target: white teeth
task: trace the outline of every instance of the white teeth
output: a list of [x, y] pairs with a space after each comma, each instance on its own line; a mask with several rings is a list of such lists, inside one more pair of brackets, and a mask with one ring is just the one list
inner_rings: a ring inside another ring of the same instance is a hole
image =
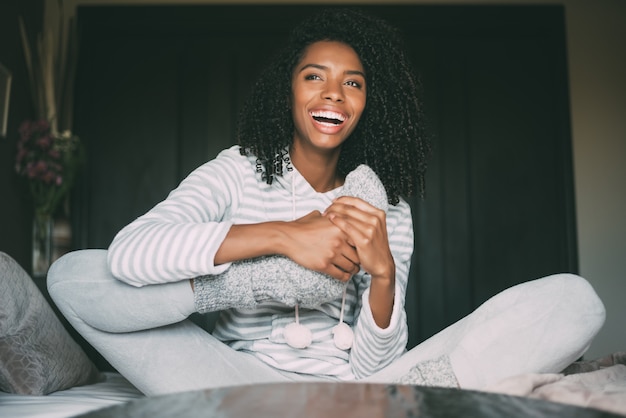
[[338, 120], [342, 122], [345, 121], [345, 117], [343, 114], [331, 111], [314, 111], [310, 113], [312, 117], [319, 117], [327, 119], [333, 119]]

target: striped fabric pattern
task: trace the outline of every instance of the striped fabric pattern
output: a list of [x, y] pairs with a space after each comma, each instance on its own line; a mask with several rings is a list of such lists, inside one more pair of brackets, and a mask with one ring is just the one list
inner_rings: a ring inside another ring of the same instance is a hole
[[[214, 266], [213, 259], [231, 225], [293, 219], [303, 216], [314, 210], [324, 211], [341, 192], [341, 187], [325, 193], [317, 193], [290, 163], [288, 154], [284, 154], [284, 174], [269, 185], [263, 180], [254, 158], [241, 156], [237, 145], [193, 171], [165, 200], [124, 228], [116, 235], [109, 249], [109, 265], [114, 275], [124, 282], [137, 286], [170, 282], [224, 271], [230, 264]], [[390, 246], [396, 265], [396, 292], [391, 324], [387, 329], [380, 329], [374, 322], [368, 302], [370, 277], [363, 270], [353, 277], [348, 286], [344, 319], [355, 330], [353, 349], [346, 351], [335, 348], [331, 330], [339, 322], [341, 298], [312, 310], [300, 309], [300, 321], [313, 332], [313, 344], [305, 349], [293, 349], [286, 344], [283, 332], [285, 326], [294, 321], [294, 309], [275, 302], [267, 302], [253, 310], [232, 309], [221, 312], [213, 335], [238, 350], [250, 352], [263, 361], [281, 370], [340, 380], [352, 380], [366, 377], [386, 366], [404, 353], [408, 337], [404, 301], [413, 245], [413, 232], [410, 208], [402, 198], [398, 205], [390, 207], [387, 213], [387, 224]]]

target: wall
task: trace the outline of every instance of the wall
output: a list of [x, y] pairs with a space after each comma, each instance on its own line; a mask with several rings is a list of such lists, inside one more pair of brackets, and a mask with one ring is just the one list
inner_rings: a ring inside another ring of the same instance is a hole
[[590, 280], [603, 300], [607, 309], [607, 320], [605, 326], [596, 339], [589, 352], [589, 357], [599, 356], [617, 350], [626, 350], [626, 304], [623, 300], [626, 296], [626, 56], [623, 49], [626, 42], [626, 2], [619, 0], [603, 0], [591, 2], [582, 0], [566, 1], [566, 15], [568, 30], [571, 106], [577, 210], [580, 272]]

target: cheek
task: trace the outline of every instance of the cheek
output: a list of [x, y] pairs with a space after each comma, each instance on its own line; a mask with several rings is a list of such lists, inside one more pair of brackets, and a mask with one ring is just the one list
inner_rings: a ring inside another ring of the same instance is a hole
[[298, 131], [302, 130], [306, 124], [306, 120], [309, 114], [305, 111], [306, 108], [302, 102], [297, 100], [297, 98], [292, 96], [290, 104], [291, 104], [291, 110], [290, 110], [293, 123], [294, 123], [294, 128]]
[[305, 108], [306, 100], [306, 96], [302, 90], [294, 89], [291, 94], [290, 101], [292, 111], [294, 114], [301, 111]]
[[360, 119], [363, 114], [365, 110], [366, 104], [366, 100], [363, 98], [355, 102], [354, 108], [355, 114], [358, 114], [358, 120], [360, 120]]

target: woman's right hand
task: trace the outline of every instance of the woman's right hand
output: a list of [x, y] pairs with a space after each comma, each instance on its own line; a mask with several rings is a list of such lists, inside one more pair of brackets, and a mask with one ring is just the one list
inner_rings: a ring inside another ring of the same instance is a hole
[[340, 281], [347, 281], [360, 270], [359, 260], [355, 247], [349, 243], [348, 236], [318, 211], [314, 211], [292, 222], [285, 223], [284, 228], [286, 239], [281, 253], [302, 266], [331, 276]]

